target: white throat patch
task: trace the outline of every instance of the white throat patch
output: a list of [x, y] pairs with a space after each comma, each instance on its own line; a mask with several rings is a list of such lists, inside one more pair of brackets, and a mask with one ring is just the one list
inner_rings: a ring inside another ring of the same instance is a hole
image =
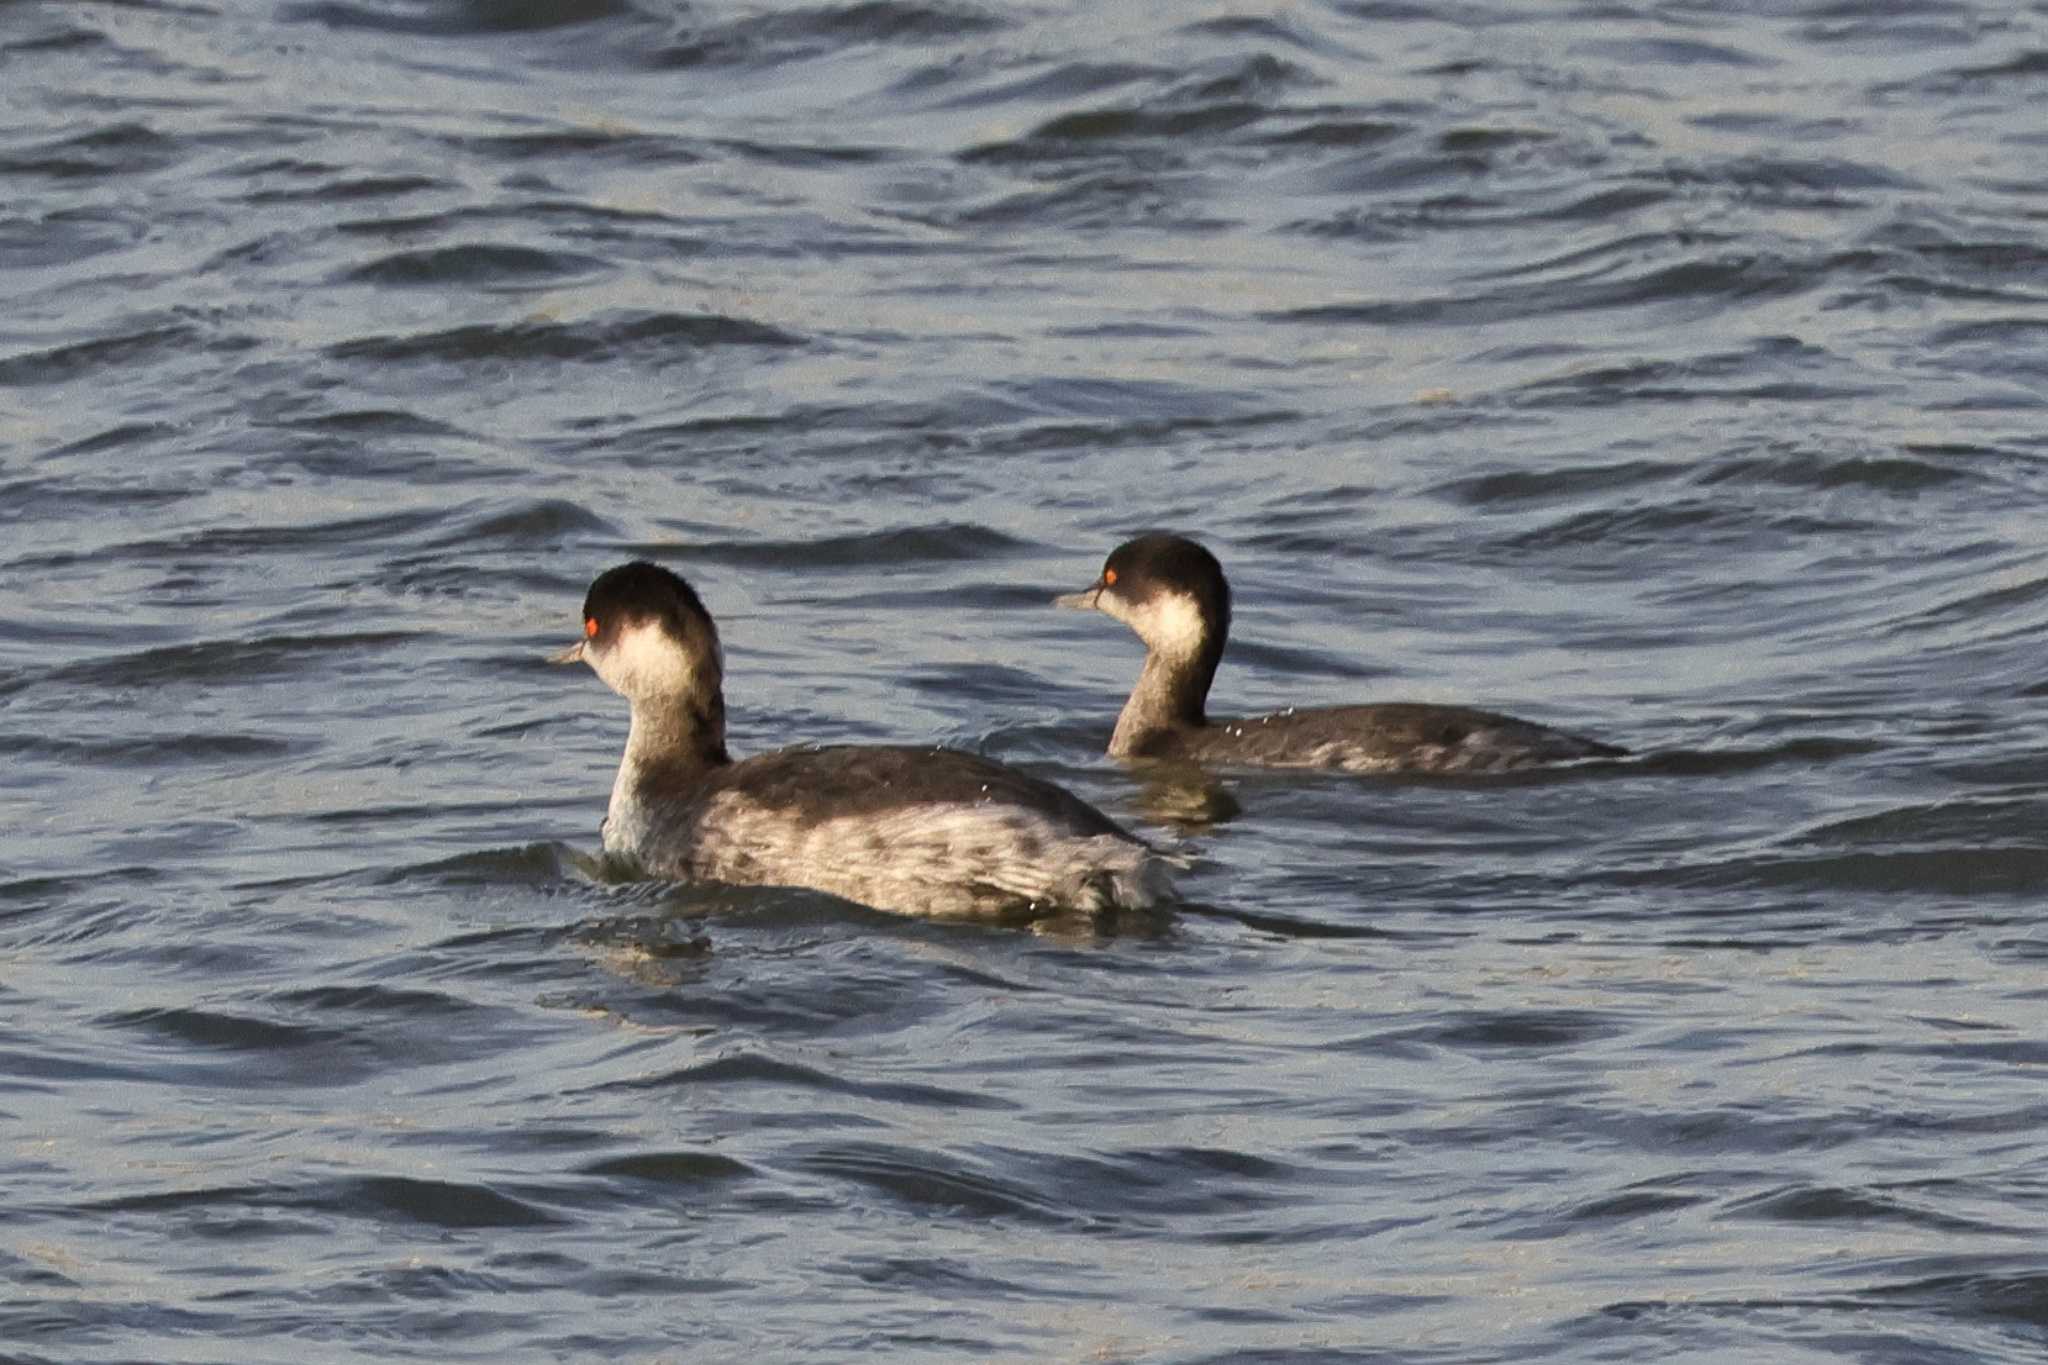
[[615, 691], [629, 698], [668, 696], [697, 689], [706, 660], [694, 656], [653, 621], [623, 625], [607, 648], [586, 647], [585, 655], [600, 678]]
[[1172, 657], [1188, 656], [1198, 651], [1205, 636], [1205, 626], [1195, 599], [1184, 592], [1156, 593], [1142, 603], [1135, 605], [1111, 593], [1103, 593], [1098, 600], [1099, 609], [1128, 625], [1153, 652]]

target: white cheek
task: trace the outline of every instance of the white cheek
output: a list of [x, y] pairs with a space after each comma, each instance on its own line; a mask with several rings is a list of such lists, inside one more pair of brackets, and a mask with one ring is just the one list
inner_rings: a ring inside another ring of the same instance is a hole
[[1120, 610], [1111, 613], [1128, 625], [1153, 649], [1172, 654], [1189, 653], [1199, 648], [1204, 632], [1203, 622], [1194, 600], [1184, 594], [1157, 594], [1140, 604], [1116, 603]]
[[622, 628], [608, 647], [594, 652], [592, 663], [599, 676], [615, 690], [629, 696], [665, 694], [691, 690], [697, 682], [697, 672], [689, 656], [655, 624], [639, 624]]

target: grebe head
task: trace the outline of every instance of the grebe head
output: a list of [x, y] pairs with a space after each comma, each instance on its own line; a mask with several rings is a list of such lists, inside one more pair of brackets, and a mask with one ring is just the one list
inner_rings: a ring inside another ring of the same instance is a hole
[[708, 690], [716, 693], [722, 682], [722, 654], [715, 625], [696, 593], [684, 579], [667, 569], [643, 560], [607, 570], [591, 583], [582, 609], [584, 639], [549, 657], [555, 663], [587, 662], [606, 684], [633, 702], [655, 701]]
[[1084, 591], [1055, 598], [1056, 606], [1098, 610], [1128, 625], [1153, 652], [1169, 656], [1190, 656], [1207, 651], [1220, 652], [1230, 624], [1230, 593], [1219, 563], [1208, 550], [1188, 538], [1156, 531], [1134, 538], [1117, 547], [1108, 557], [1097, 581]]

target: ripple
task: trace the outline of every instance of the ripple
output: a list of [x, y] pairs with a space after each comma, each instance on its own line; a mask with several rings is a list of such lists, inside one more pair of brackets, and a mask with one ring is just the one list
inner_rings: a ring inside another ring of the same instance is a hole
[[1155, 1219], [1171, 1217], [1223, 1218], [1263, 1210], [1314, 1205], [1316, 1185], [1339, 1189], [1345, 1182], [1333, 1169], [1311, 1169], [1226, 1147], [1181, 1146], [1131, 1148], [1103, 1153], [1011, 1153], [1006, 1164], [1033, 1174], [1036, 1186], [1059, 1193], [1059, 1200], [1106, 1229], [1135, 1228]]
[[[291, 172], [322, 182], [293, 188], [271, 188], [251, 191], [244, 196], [245, 203], [258, 206], [301, 202], [338, 203], [359, 200], [390, 200], [418, 194], [447, 190], [451, 186], [439, 179], [419, 174], [337, 176], [329, 178], [330, 167], [318, 165], [289, 168]], [[274, 174], [273, 167], [249, 172], [251, 179]]]
[[[580, 128], [564, 128], [511, 133], [461, 134], [448, 139], [458, 151], [514, 163], [555, 160], [581, 166], [594, 160], [615, 162], [638, 167], [682, 167], [700, 164], [706, 159], [704, 148], [691, 139], [627, 130]], [[592, 205], [586, 208], [592, 213], [604, 213], [604, 206]], [[357, 225], [356, 231], [370, 230], [370, 225]]]
[[1941, 1275], [1870, 1288], [1861, 1297], [1879, 1303], [1915, 1302], [1947, 1319], [1965, 1319], [1982, 1314], [1996, 1319], [2017, 1321], [2036, 1327], [2048, 1327], [2048, 1270], [2029, 1269], [2025, 1270], [1993, 1270]]
[[[1789, 338], [1770, 338], [1737, 352], [1581, 368], [1564, 375], [1534, 379], [1514, 392], [1515, 406], [1538, 409], [1561, 405], [1603, 407], [1626, 403], [1691, 403], [1748, 400], [1782, 403], [1838, 403], [1877, 395], [1883, 390], [1867, 381], [1852, 383], [1827, 378], [1836, 361]], [[1812, 377], [1793, 378], [1802, 372]]]
[[278, 1052], [311, 1047], [327, 1049], [344, 1040], [345, 1035], [336, 1030], [284, 1023], [220, 1011], [179, 1008], [162, 1008], [119, 1012], [103, 1016], [96, 1022], [109, 1027], [145, 1032], [166, 1044], [187, 1044], [203, 1048], [233, 1051]]
[[1889, 631], [1908, 635], [1949, 628], [1966, 623], [1979, 627], [2016, 615], [2022, 624], [2031, 624], [2042, 614], [2041, 605], [2048, 602], [2048, 573], [2008, 573], [2001, 576], [2011, 580], [1994, 587], [1980, 588], [1951, 597], [1931, 606], [1917, 607], [1888, 624]]
[[606, 534], [613, 530], [608, 522], [573, 502], [559, 499], [522, 499], [510, 508], [494, 509], [478, 515], [436, 536], [433, 543], [443, 548], [461, 548], [468, 551], [487, 546], [524, 547], [551, 546], [575, 536]]
[[721, 564], [733, 567], [808, 570], [831, 566], [878, 566], [985, 561], [1014, 555], [1028, 548], [1027, 544], [981, 524], [944, 523], [892, 528], [857, 534], [796, 541], [702, 541], [685, 545], [659, 544], [626, 547], [626, 553]]
[[352, 408], [285, 420], [280, 425], [297, 430], [355, 438], [367, 436], [396, 437], [436, 437], [462, 435], [458, 428], [408, 411], [383, 408]]
[[73, 264], [133, 245], [144, 237], [148, 225], [141, 219], [101, 209], [58, 210], [34, 218], [0, 212], [0, 271]]
[[1619, 1019], [1592, 1013], [1490, 1013], [1452, 1017], [1423, 1027], [1380, 1034], [1351, 1045], [1373, 1051], [1383, 1046], [1425, 1043], [1465, 1051], [1488, 1051], [1496, 1049], [1547, 1049], [1570, 1048], [1625, 1031]]
[[1573, 1207], [1563, 1215], [1572, 1222], [1623, 1222], [1641, 1218], [1656, 1218], [1705, 1203], [1705, 1196], [1676, 1192], [1640, 1189], [1587, 1201]]
[[300, 746], [284, 740], [255, 735], [194, 733], [135, 738], [80, 741], [48, 736], [11, 735], [0, 733], [0, 753], [20, 755], [55, 762], [77, 765], [144, 768], [174, 767], [184, 764], [213, 765], [229, 760], [274, 761], [297, 752]]
[[0, 152], [0, 176], [36, 176], [83, 180], [150, 173], [176, 163], [188, 150], [178, 139], [164, 135], [140, 122], [123, 122], [103, 126], [89, 131]]
[[67, 53], [109, 46], [109, 40], [105, 34], [90, 28], [75, 26], [67, 27], [53, 25], [47, 32], [19, 38], [12, 37], [0, 42], [0, 54]]
[[2048, 891], [2048, 849], [2023, 843], [1982, 842], [1969, 846], [1927, 849], [1874, 849], [1808, 856], [1754, 856], [1631, 876], [1626, 880], [1680, 886], [1873, 893], [1899, 897], [1934, 896], [1980, 899], [2022, 897]]
[[1576, 45], [1576, 50], [1630, 68], [1650, 66], [1672, 66], [1684, 68], [1703, 66], [1761, 69], [1777, 66], [1778, 62], [1735, 47], [1696, 40], [1644, 37], [1586, 42]]
[[1476, 507], [1507, 507], [1530, 502], [1545, 502], [1584, 497], [1609, 497], [1626, 488], [1669, 481], [1683, 466], [1651, 461], [1632, 460], [1605, 464], [1575, 466], [1545, 470], [1514, 470], [1463, 477], [1444, 483], [1431, 490], [1435, 495]]
[[901, 0], [867, 0], [863, 3], [791, 6], [734, 20], [683, 26], [680, 36], [647, 52], [641, 60], [655, 69], [771, 66], [823, 57], [861, 44], [918, 47], [937, 42], [983, 38], [1010, 26], [1007, 20], [982, 7]]
[[468, 244], [395, 253], [349, 271], [343, 278], [350, 282], [406, 287], [436, 287], [450, 284], [530, 287], [598, 273], [610, 268], [604, 261], [571, 253], [500, 244]]
[[914, 1083], [860, 1081], [759, 1054], [740, 1053], [698, 1063], [658, 1076], [611, 1083], [601, 1088], [634, 1090], [686, 1088], [726, 1085], [791, 1087], [815, 1092], [846, 1095], [925, 1108], [1002, 1111], [1016, 1108], [1012, 1102], [997, 1097]]
[[1838, 845], [1886, 847], [1908, 846], [1933, 841], [1968, 841], [1992, 836], [2021, 837], [2043, 830], [2048, 802], [2026, 799], [1967, 798], [1937, 803], [1911, 803], [1868, 814], [1828, 821], [1788, 837], [1791, 843], [1822, 846]]
[[798, 1169], [868, 1190], [922, 1215], [976, 1219], [1000, 1218], [1037, 1226], [1058, 1226], [1068, 1221], [1061, 1211], [1026, 1189], [948, 1154], [877, 1143], [820, 1144], [795, 1160]]
[[1679, 303], [1710, 302], [1722, 308], [1810, 292], [1826, 274], [1808, 262], [1756, 252], [1738, 251], [1712, 257], [1675, 262], [1608, 279], [1553, 282], [1501, 288], [1476, 296], [1444, 295], [1394, 302], [1365, 302], [1324, 304], [1266, 313], [1265, 320], [1287, 325], [1477, 326], [1551, 315], [1609, 311]]
[[188, 325], [149, 327], [117, 335], [22, 352], [0, 358], [0, 387], [23, 387], [66, 383], [110, 369], [140, 368], [168, 354], [206, 344], [205, 333]]
[[1727, 484], [1761, 484], [1821, 490], [1860, 489], [1908, 497], [1950, 483], [1973, 481], [1980, 477], [1972, 470], [1909, 455], [1886, 458], [1855, 456], [1834, 459], [1811, 451], [1777, 453], [1765, 458], [1730, 460], [1701, 475], [1697, 481], [1704, 486]]
[[382, 4], [348, 3], [344, 0], [316, 0], [312, 3], [287, 4], [281, 14], [286, 21], [319, 24], [332, 28], [454, 38], [466, 35], [539, 32], [606, 21], [635, 12], [628, 0], [520, 0], [513, 4], [491, 3], [487, 0], [396, 0]]
[[[41, 526], [61, 520], [120, 514], [124, 511], [163, 507], [200, 496], [200, 491], [188, 488], [155, 488], [127, 482], [96, 485], [74, 477], [54, 476], [0, 483], [0, 524], [12, 523]], [[121, 445], [129, 442], [114, 439], [108, 445]]]
[[1041, 124], [1020, 139], [971, 147], [960, 154], [965, 163], [1027, 163], [1066, 158], [1100, 143], [1121, 144], [1142, 141], [1192, 142], [1254, 125], [1266, 118], [1269, 96], [1315, 82], [1304, 68], [1271, 56], [1261, 55], [1224, 64], [1176, 83], [1134, 105], [1063, 113]]
[[804, 344], [804, 338], [765, 324], [721, 315], [619, 314], [578, 323], [529, 322], [473, 325], [415, 335], [378, 337], [340, 343], [328, 349], [334, 358], [375, 363], [437, 362], [457, 364], [485, 361], [521, 362], [549, 361], [595, 364], [616, 361], [629, 354], [641, 357], [686, 356], [712, 347], [792, 347]]
[[619, 1179], [688, 1187], [753, 1178], [757, 1173], [744, 1163], [716, 1153], [687, 1151], [663, 1151], [638, 1153], [599, 1160], [581, 1168], [581, 1174]]
[[2031, 84], [2048, 72], [2048, 49], [2028, 49], [1998, 63], [1944, 68], [1908, 81], [1884, 84], [1876, 87], [1876, 94], [1962, 95], [1994, 92], [2015, 82]]
[[297, 676], [329, 669], [336, 655], [358, 655], [414, 643], [422, 637], [415, 632], [384, 632], [260, 636], [250, 640], [210, 641], [152, 648], [61, 666], [45, 676], [48, 682], [106, 688], [151, 687], [180, 683], [223, 685], [250, 684], [277, 677]]
[[469, 1014], [478, 1008], [471, 1003], [443, 992], [366, 983], [362, 984], [293, 987], [274, 992], [270, 998], [281, 1006], [323, 1014], [338, 1013], [372, 1019], [384, 1018], [411, 1019]]
[[100, 547], [90, 554], [63, 552], [15, 561], [23, 566], [64, 567], [95, 557], [112, 562], [207, 561], [253, 557], [284, 551], [302, 551], [312, 548], [338, 548], [402, 538], [417, 530], [435, 524], [446, 514], [436, 509], [384, 513], [315, 523], [238, 526], [211, 526], [166, 539], [143, 540]]
[[953, 212], [946, 219], [955, 226], [989, 228], [1059, 225], [1072, 229], [1091, 230], [1141, 223], [1162, 230], [1200, 232], [1221, 230], [1229, 220], [1215, 216], [1195, 203], [1202, 186], [1198, 181], [1146, 172], [1137, 175], [1122, 170], [1070, 178], [1050, 189], [1031, 189], [1006, 193]]
[[944, 98], [930, 102], [938, 109], [981, 108], [1007, 104], [1053, 104], [1139, 83], [1161, 83], [1172, 76], [1172, 67], [1127, 62], [1085, 60], [1060, 62], [1018, 76], [1005, 69], [996, 78], [968, 91], [953, 90], [963, 79], [962, 67], [953, 62], [922, 68], [902, 84], [910, 93], [926, 95], [935, 90], [948, 91]]
[[1722, 1211], [1722, 1216], [1799, 1223], [1845, 1222], [1860, 1225], [1891, 1223], [1949, 1232], [2021, 1235], [2024, 1229], [1956, 1216], [1922, 1208], [1892, 1192], [1821, 1185], [1795, 1185], [1730, 1202]]
[[382, 1224], [413, 1224], [450, 1229], [510, 1228], [550, 1226], [563, 1220], [531, 1204], [478, 1183], [395, 1176], [362, 1176], [296, 1186], [250, 1185], [189, 1189], [158, 1194], [114, 1197], [85, 1206], [96, 1212], [120, 1214], [190, 1210], [259, 1209], [277, 1208], [370, 1220]]

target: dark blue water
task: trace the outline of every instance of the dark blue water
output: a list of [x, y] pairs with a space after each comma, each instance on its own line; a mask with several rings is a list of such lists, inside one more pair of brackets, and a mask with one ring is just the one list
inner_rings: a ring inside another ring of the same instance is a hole
[[[2035, 1362], [2048, 1350], [2048, 7], [1979, 3], [694, 5], [655, 0], [25, 3], [0, 4], [0, 1342], [7, 1360], [521, 1359]], [[636, 554], [687, 573], [724, 627], [735, 749], [842, 739], [961, 743], [1056, 778], [1192, 858], [1185, 904], [1162, 930], [1092, 936], [904, 920], [801, 892], [607, 883], [590, 860], [626, 717], [595, 679], [541, 662], [573, 634], [589, 577]], [[1631, 763], [1482, 782], [1227, 775], [1216, 788], [1125, 770], [1100, 754], [1140, 651], [1113, 622], [1050, 610], [1132, 529], [1199, 533], [1232, 570], [1240, 616], [1217, 710], [1382, 698], [1471, 701], [1629, 745]]]

